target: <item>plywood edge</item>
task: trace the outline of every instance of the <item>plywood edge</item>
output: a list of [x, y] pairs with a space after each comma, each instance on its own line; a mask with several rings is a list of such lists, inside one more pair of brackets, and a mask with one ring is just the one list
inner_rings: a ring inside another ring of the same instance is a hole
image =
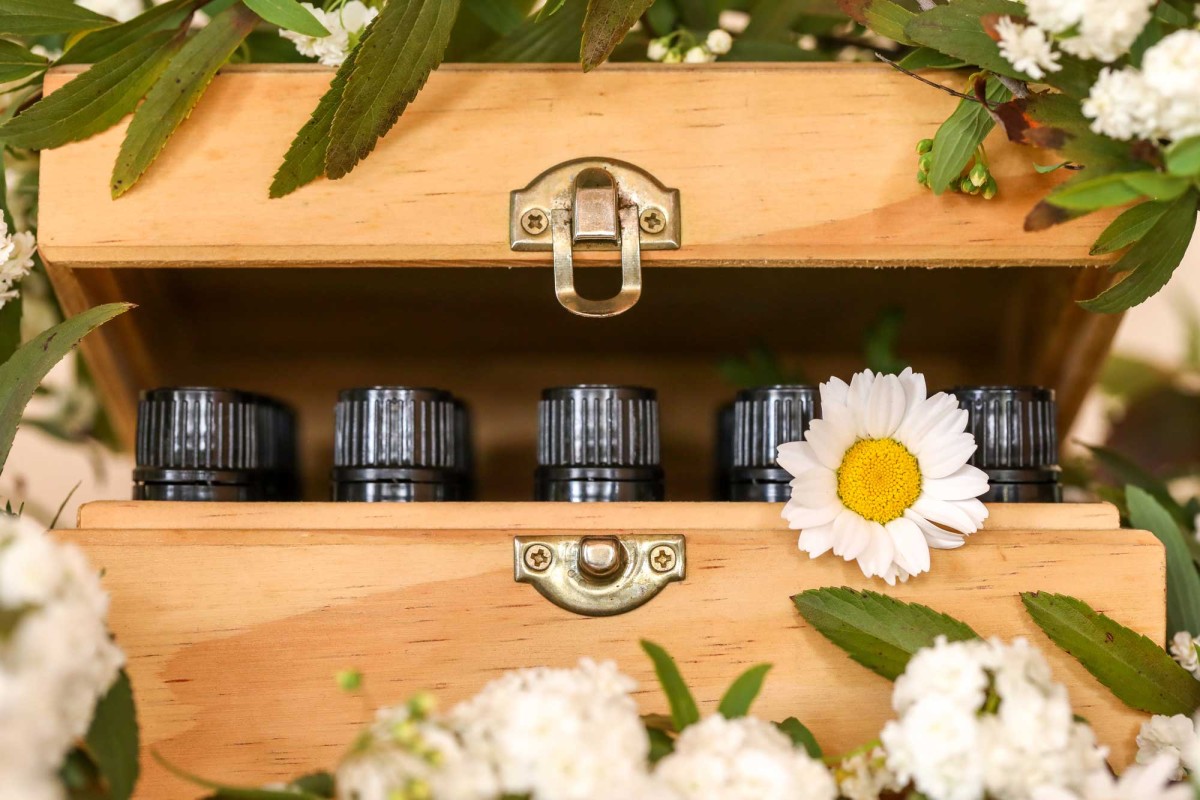
[[[101, 501], [82, 505], [78, 517], [79, 528], [140, 530], [167, 529], [223, 530], [238, 529], [362, 530], [383, 529], [417, 529], [462, 530], [496, 528], [515, 531], [547, 529], [586, 530], [615, 528], [728, 530], [789, 530], [780, 515], [782, 504], [702, 502], [673, 503], [564, 504], [527, 502], [491, 502], [416, 504], [325, 503], [206, 503], [115, 501]], [[1065, 503], [1061, 504], [990, 504], [985, 531], [1018, 530], [1118, 530], [1120, 512], [1110, 503]]]

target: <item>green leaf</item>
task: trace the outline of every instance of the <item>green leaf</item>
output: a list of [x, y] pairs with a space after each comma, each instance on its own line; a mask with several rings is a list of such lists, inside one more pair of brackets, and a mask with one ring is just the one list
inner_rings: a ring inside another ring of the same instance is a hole
[[1136, 173], [1121, 172], [1066, 183], [1047, 196], [1046, 201], [1058, 207], [1072, 210], [1089, 211], [1112, 206], [1121, 205], [1140, 199], [1143, 193], [1128, 180]]
[[1193, 563], [1190, 550], [1183, 532], [1166, 508], [1147, 492], [1131, 484], [1126, 489], [1126, 498], [1131, 522], [1134, 527], [1151, 531], [1163, 544], [1166, 550], [1167, 573], [1168, 638], [1179, 631], [1200, 632], [1200, 574]]
[[795, 717], [789, 717], [781, 722], [775, 723], [777, 728], [787, 735], [795, 745], [804, 747], [810, 757], [820, 760], [824, 755], [820, 746], [812, 732]]
[[917, 71], [929, 69], [942, 69], [947, 70], [958, 69], [968, 65], [964, 61], [941, 53], [934, 49], [926, 47], [917, 47], [910, 52], [897, 62], [899, 66], [910, 71]]
[[1151, 171], [1130, 173], [1125, 179], [1128, 184], [1143, 195], [1155, 201], [1169, 201], [1178, 198], [1191, 186], [1191, 181], [1187, 178]]
[[281, 28], [312, 37], [323, 38], [332, 34], [318, 21], [316, 17], [295, 0], [243, 0], [246, 6], [264, 20]]
[[151, 88], [130, 122], [113, 171], [111, 190], [114, 198], [119, 197], [132, 188], [157, 157], [180, 124], [188, 117], [220, 67], [227, 61], [258, 22], [258, 17], [239, 2], [214, 18], [197, 34], [187, 41], [166, 67], [158, 81]]
[[673, 659], [662, 647], [643, 639], [640, 644], [654, 664], [656, 674], [670, 707], [672, 721], [677, 732], [681, 732], [690, 725], [699, 721], [700, 717], [696, 703]]
[[918, 15], [892, 0], [873, 0], [864, 7], [864, 16], [869, 27], [877, 33], [905, 45], [914, 44], [907, 38], [904, 27]]
[[295, 789], [325, 798], [333, 798], [335, 794], [335, 781], [333, 775], [327, 772], [316, 772], [298, 778], [288, 783], [289, 788]]
[[465, 9], [470, 11], [496, 33], [505, 36], [511, 33], [527, 19], [528, 13], [528, 3], [518, 3], [493, 0], [463, 0], [463, 5]]
[[1061, 156], [1088, 168], [1080, 175], [1088, 179], [1104, 173], [1145, 168], [1145, 164], [1133, 156], [1131, 144], [1096, 134], [1090, 127], [1091, 121], [1082, 115], [1079, 100], [1059, 93], [1045, 92], [1031, 94], [1025, 101], [1026, 115], [1044, 127], [1062, 130], [1065, 134], [1064, 143], [1055, 149]]
[[323, 175], [334, 116], [342, 97], [346, 81], [354, 66], [357, 49], [350, 53], [333, 78], [330, 87], [322, 97], [311, 117], [298, 132], [275, 175], [269, 191], [270, 198], [282, 197], [315, 180]]
[[1108, 289], [1095, 298], [1079, 303], [1086, 310], [1102, 313], [1115, 313], [1136, 306], [1159, 291], [1167, 283], [1184, 256], [1196, 225], [1197, 205], [1197, 192], [1190, 191], [1174, 201], [1147, 233], [1112, 267], [1113, 271], [1130, 273], [1116, 285]]
[[46, 68], [48, 64], [47, 59], [34, 53], [14, 42], [0, 39], [0, 82], [8, 82], [21, 79]]
[[486, 63], [514, 63], [518, 62], [565, 63], [574, 61], [578, 54], [581, 40], [581, 28], [586, 8], [583, 0], [573, 0], [564, 5], [560, 11], [543, 21], [527, 20], [509, 35], [496, 42], [471, 60]]
[[[1092, 454], [1097, 463], [1122, 484], [1123, 490], [1131, 485], [1147, 493], [1172, 515], [1178, 525], [1185, 524], [1187, 515], [1185, 509], [1172, 498], [1164, 482], [1160, 480], [1129, 458], [1108, 447], [1084, 445]], [[1170, 377], [1166, 376], [1163, 382], [1170, 382]]]
[[172, 31], [159, 31], [95, 65], [0, 127], [0, 139], [11, 145], [33, 149], [50, 149], [87, 138], [111, 127], [136, 108], [139, 101], [154, 84], [182, 43], [182, 36]]
[[1200, 704], [1200, 683], [1168, 655], [1161, 645], [1097, 612], [1085, 603], [1072, 597], [1042, 592], [1027, 592], [1020, 595], [1028, 613], [1051, 640], [1075, 658], [1120, 700], [1135, 709], [1153, 714], [1192, 714]]
[[1033, 164], [1035, 171], [1039, 174], [1047, 174], [1052, 173], [1067, 166], [1073, 162], [1067, 161], [1063, 161], [1051, 165]]
[[597, 67], [606, 60], [640, 16], [651, 4], [654, 0], [588, 0], [587, 9], [583, 24], [583, 34], [580, 52], [580, 61], [585, 72]]
[[1144, 202], [1127, 209], [1109, 224], [1097, 239], [1090, 251], [1093, 255], [1108, 254], [1122, 249], [1140, 240], [1159, 220], [1169, 207], [1168, 203]]
[[129, 676], [122, 669], [117, 680], [96, 706], [95, 713], [86, 737], [87, 749], [105, 779], [109, 789], [108, 800], [127, 800], [131, 796], [138, 779], [139, 769], [138, 757], [139, 735], [134, 699]]
[[538, 23], [554, 15], [564, 7], [566, 0], [548, 0], [538, 12], [535, 19]]
[[335, 179], [343, 177], [373, 150], [378, 139], [389, 131], [441, 61], [457, 14], [459, 0], [390, 0], [367, 28], [357, 48], [354, 67], [349, 75], [333, 120], [325, 167], [326, 176]]
[[77, 5], [71, 0], [0, 0], [0, 34], [23, 36], [37, 36], [63, 34], [94, 30], [115, 24], [114, 20]]
[[1173, 175], [1191, 177], [1200, 174], [1200, 135], [1173, 143], [1165, 152], [1166, 169]]
[[[996, 123], [986, 108], [980, 102], [963, 100], [935, 134], [932, 155], [932, 165], [929, 175], [929, 186], [936, 195], [946, 191], [952, 181], [958, 179], [979, 145], [993, 128]], [[987, 98], [993, 102], [1006, 102], [1011, 96], [1010, 92], [993, 77], [987, 81]]]
[[95, 63], [102, 61], [146, 38], [149, 34], [164, 28], [182, 28], [195, 7], [205, 0], [171, 0], [155, 7], [124, 23], [89, 33], [69, 44], [66, 52], [57, 60], [56, 64], [72, 64]]
[[215, 782], [185, 771], [168, 761], [156, 751], [152, 750], [152, 757], [162, 766], [177, 777], [200, 787], [214, 791], [213, 798], [223, 798], [227, 800], [328, 800], [328, 796], [315, 794], [298, 787], [278, 790], [249, 787], [239, 787]]
[[852, 659], [891, 681], [902, 674], [910, 657], [922, 648], [932, 645], [939, 634], [951, 641], [960, 641], [978, 638], [977, 634], [966, 624], [919, 604], [905, 603], [875, 592], [853, 590], [846, 587], [827, 587], [805, 591], [792, 598], [801, 615], [819, 632], [850, 655]]
[[133, 306], [126, 303], [114, 303], [93, 308], [65, 321], [42, 333], [21, 346], [12, 357], [0, 365], [0, 471], [5, 464], [24, 409], [46, 374], [91, 331]]
[[651, 764], [656, 763], [663, 758], [673, 752], [674, 748], [674, 741], [667, 732], [657, 728], [648, 727], [647, 732], [650, 743], [650, 749], [648, 757]]
[[722, 698], [717, 711], [727, 719], [732, 719], [746, 716], [754, 701], [760, 692], [766, 675], [771, 668], [772, 664], [761, 664], [747, 670], [734, 681]]

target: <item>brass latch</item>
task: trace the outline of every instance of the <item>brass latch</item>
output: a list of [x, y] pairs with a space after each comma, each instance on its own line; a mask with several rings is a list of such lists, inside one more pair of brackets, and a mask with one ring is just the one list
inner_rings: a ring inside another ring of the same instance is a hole
[[530, 583], [547, 599], [564, 609], [584, 616], [612, 616], [630, 611], [649, 601], [669, 582], [683, 580], [685, 576], [685, 538], [678, 534], [640, 534], [636, 535], [544, 536], [522, 536], [514, 538], [514, 577], [517, 582]]
[[[679, 190], [665, 188], [651, 175], [631, 164], [607, 158], [587, 158], [566, 162], [547, 170], [523, 189], [511, 192], [510, 219], [510, 241], [513, 251], [552, 251], [556, 295], [561, 305], [576, 314], [588, 317], [610, 317], [626, 311], [638, 301], [641, 291], [641, 250], [679, 249], [681, 239]], [[603, 300], [588, 300], [575, 292], [573, 250], [620, 250], [623, 285], [616, 296]]]

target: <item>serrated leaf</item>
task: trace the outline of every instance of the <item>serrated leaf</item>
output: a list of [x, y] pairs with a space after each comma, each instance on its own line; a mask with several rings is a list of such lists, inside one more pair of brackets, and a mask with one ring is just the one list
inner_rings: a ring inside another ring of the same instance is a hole
[[1102, 255], [1118, 251], [1140, 240], [1154, 225], [1169, 207], [1169, 203], [1144, 202], [1127, 209], [1109, 224], [1097, 239], [1090, 251], [1092, 255]]
[[867, 26], [877, 33], [905, 45], [913, 44], [907, 37], [905, 33], [905, 26], [915, 18], [916, 14], [898, 3], [888, 0], [872, 0], [864, 8], [864, 15]]
[[[939, 128], [935, 135], [932, 153], [932, 165], [929, 174], [929, 186], [935, 194], [942, 194], [950, 185], [951, 181], [958, 179], [979, 145], [995, 126], [995, 121], [984, 106], [976, 101], [962, 100], [954, 111]], [[993, 78], [987, 81], [987, 96], [990, 102], [1005, 102], [1012, 94], [998, 81]]]
[[761, 690], [766, 675], [773, 666], [770, 664], [760, 664], [747, 670], [735, 680], [723, 696], [718, 707], [718, 712], [727, 719], [732, 719], [746, 716]]
[[146, 38], [151, 33], [166, 28], [178, 28], [203, 0], [170, 0], [170, 2], [155, 6], [138, 16], [124, 23], [88, 33], [70, 43], [65, 53], [57, 60], [56, 64], [72, 64], [95, 63], [102, 61]]
[[18, 80], [46, 68], [49, 63], [47, 59], [34, 53], [18, 44], [8, 40], [0, 39], [0, 82], [8, 82]]
[[653, 0], [588, 0], [587, 9], [583, 24], [580, 62], [585, 72], [595, 68], [605, 61], [645, 10], [650, 6]]
[[1079, 303], [1086, 310], [1101, 313], [1115, 313], [1135, 306], [1157, 293], [1169, 280], [1174, 270], [1182, 260], [1196, 226], [1197, 195], [1194, 189], [1172, 202], [1164, 213], [1143, 237], [1112, 267], [1113, 271], [1129, 273], [1124, 279], [1095, 298]]
[[0, 35], [35, 36], [62, 34], [93, 30], [116, 24], [114, 20], [77, 5], [71, 0], [0, 0]]
[[127, 130], [113, 171], [111, 189], [114, 198], [119, 197], [132, 188], [158, 156], [179, 125], [187, 118], [221, 66], [225, 63], [258, 22], [258, 17], [239, 2], [212, 19], [209, 24], [188, 40], [171, 60], [134, 115]]
[[1190, 177], [1200, 175], [1200, 135], [1173, 143], [1165, 152], [1165, 161], [1168, 171], [1173, 175]]
[[126, 672], [121, 670], [117, 680], [98, 703], [85, 740], [88, 752], [104, 777], [109, 790], [107, 800], [128, 800], [134, 790], [139, 774], [138, 750], [139, 746], [139, 733], [131, 684]]
[[350, 73], [332, 123], [325, 167], [326, 176], [335, 179], [343, 177], [372, 152], [378, 140], [390, 130], [425, 83], [430, 73], [441, 63], [458, 10], [458, 0], [390, 0], [367, 28], [357, 49], [354, 68]]
[[311, 117], [298, 132], [275, 175], [269, 191], [270, 198], [282, 197], [315, 180], [323, 175], [334, 115], [341, 100], [347, 78], [354, 67], [356, 49], [350, 53], [333, 78], [330, 87], [322, 97]]
[[699, 721], [700, 717], [696, 703], [674, 660], [662, 647], [646, 640], [642, 640], [641, 645], [654, 664], [655, 671], [670, 708], [672, 721], [676, 731], [681, 732], [690, 725]]
[[803, 747], [811, 758], [820, 760], [823, 756], [822, 749], [811, 731], [795, 717], [789, 717], [781, 722], [775, 723], [776, 727], [788, 736], [794, 745]]
[[281, 28], [308, 36], [319, 38], [327, 37], [331, 34], [319, 20], [296, 0], [243, 0], [246, 6], [264, 20]]
[[527, 20], [510, 34], [496, 42], [481, 53], [472, 57], [471, 61], [486, 63], [565, 63], [574, 61], [578, 54], [581, 40], [581, 28], [586, 8], [583, 0], [573, 0], [564, 5], [559, 12], [541, 21]]
[[1120, 700], [1131, 707], [1148, 713], [1168, 715], [1183, 714], [1191, 715], [1200, 705], [1200, 682], [1173, 660], [1162, 647], [1143, 635], [1123, 626], [1074, 597], [1040, 592], [1026, 592], [1021, 595], [1025, 607], [1036, 624], [1059, 646], [1075, 658]]
[[857, 591], [844, 587], [826, 587], [806, 591], [791, 598], [801, 615], [819, 632], [850, 655], [852, 659], [883, 677], [893, 680], [903, 672], [911, 656], [921, 649], [932, 645], [940, 634], [952, 642], [978, 638], [977, 634], [966, 624], [923, 605], [902, 602], [872, 591]]
[[1192, 560], [1192, 556], [1183, 532], [1166, 508], [1147, 492], [1135, 486], [1126, 486], [1126, 498], [1131, 523], [1134, 527], [1150, 531], [1162, 542], [1166, 550], [1167, 570], [1167, 592], [1168, 638], [1180, 631], [1200, 632], [1200, 576]]
[[0, 470], [3, 469], [24, 410], [45, 375], [91, 331], [133, 306], [126, 303], [114, 303], [93, 308], [67, 320], [40, 334], [24, 344], [6, 361], [0, 365]]
[[160, 31], [93, 66], [0, 127], [0, 139], [11, 145], [33, 149], [52, 149], [74, 141], [80, 141], [109, 128], [134, 111], [138, 103], [162, 73], [171, 57], [182, 45], [182, 36], [171, 31]]
[[897, 62], [898, 66], [914, 72], [926, 69], [944, 69], [949, 70], [963, 68], [967, 64], [960, 59], [949, 56], [927, 47], [916, 47], [910, 52]]

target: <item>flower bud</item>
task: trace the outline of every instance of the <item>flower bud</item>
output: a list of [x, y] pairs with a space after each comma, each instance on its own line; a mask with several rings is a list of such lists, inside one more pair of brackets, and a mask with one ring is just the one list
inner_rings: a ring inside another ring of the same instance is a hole
[[919, 160], [919, 169], [926, 172], [931, 171], [932, 163], [932, 159], [931, 155], [925, 154]]
[[715, 60], [715, 56], [704, 46], [695, 46], [688, 49], [685, 54], [683, 59], [685, 63], [707, 63]]
[[712, 54], [719, 55], [727, 54], [730, 50], [732, 45], [732, 36], [726, 31], [718, 28], [709, 32], [705, 41], [705, 45]]
[[663, 39], [654, 39], [650, 41], [647, 50], [647, 58], [652, 61], [663, 61], [669, 52], [669, 48]]
[[978, 161], [972, 168], [969, 173], [969, 177], [972, 183], [976, 187], [982, 187], [986, 182], [990, 176], [986, 166]]
[[916, 151], [918, 155], [924, 155], [931, 152], [933, 148], [933, 140], [930, 138], [920, 140], [917, 144]]
[[998, 192], [998, 185], [993, 176], [990, 175], [984, 185], [982, 192], [984, 199], [989, 200], [993, 199]]
[[662, 59], [662, 63], [673, 64], [681, 63], [683, 60], [683, 56], [681, 52], [678, 48], [671, 48]]
[[436, 700], [433, 695], [428, 692], [419, 692], [410, 699], [408, 703], [408, 708], [411, 715], [417, 719], [425, 719], [436, 707]]
[[928, 173], [920, 169], [917, 173], [917, 182], [922, 185], [928, 185]]
[[977, 188], [970, 179], [969, 177], [963, 177], [959, 183], [960, 190], [965, 193], [972, 194], [976, 192]]

